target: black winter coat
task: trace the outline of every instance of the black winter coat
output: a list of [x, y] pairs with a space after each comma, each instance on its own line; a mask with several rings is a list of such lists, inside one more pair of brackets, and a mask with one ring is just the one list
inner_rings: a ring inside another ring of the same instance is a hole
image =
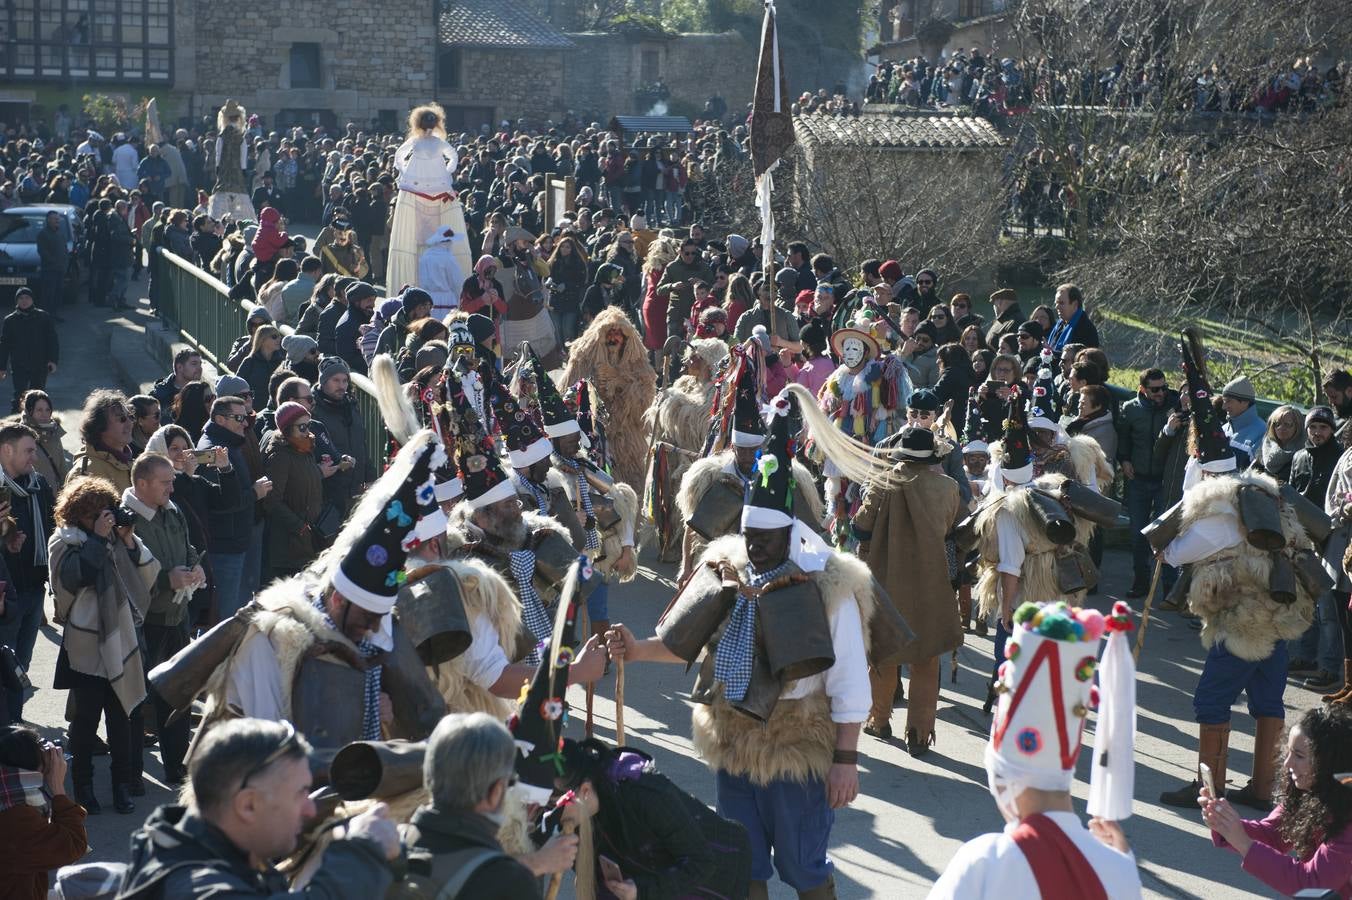
[[197, 445], [197, 450], [224, 445], [235, 474], [233, 490], [215, 469], [206, 469], [204, 477], [221, 484], [221, 496], [219, 505], [209, 509], [207, 518], [208, 550], [213, 553], [240, 554], [246, 551], [252, 538], [256, 501], [252, 485], [257, 476], [252, 473], [243, 451], [245, 439], [214, 422], [208, 422]]
[[324, 498], [326, 502], [336, 505], [346, 514], [361, 485], [375, 480], [374, 466], [367, 453], [366, 432], [365, 426], [354, 401], [347, 397], [335, 400], [316, 390], [312, 418], [322, 423], [338, 452], [353, 457], [355, 464], [352, 469], [335, 473], [324, 481]]
[[32, 372], [45, 370], [47, 363], [59, 363], [59, 345], [56, 329], [48, 313], [36, 306], [25, 310], [15, 309], [6, 316], [0, 326], [0, 370], [16, 369]]

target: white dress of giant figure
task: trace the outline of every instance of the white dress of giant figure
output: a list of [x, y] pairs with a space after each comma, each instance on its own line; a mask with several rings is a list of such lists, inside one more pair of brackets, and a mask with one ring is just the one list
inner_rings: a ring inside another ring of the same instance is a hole
[[437, 103], [415, 108], [410, 114], [408, 138], [396, 152], [394, 161], [398, 174], [398, 191], [391, 228], [386, 279], [386, 286], [392, 293], [405, 284], [419, 285], [419, 260], [433, 236], [451, 229], [454, 233], [451, 243], [452, 254], [466, 278], [473, 268], [463, 208], [453, 188], [453, 177], [458, 161], [457, 153], [444, 138], [444, 112]]

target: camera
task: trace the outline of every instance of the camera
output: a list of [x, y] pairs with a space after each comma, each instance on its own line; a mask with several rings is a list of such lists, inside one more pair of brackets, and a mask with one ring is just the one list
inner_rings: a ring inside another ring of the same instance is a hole
[[111, 508], [114, 519], [115, 525], [119, 527], [125, 527], [134, 525], [136, 520], [136, 513], [122, 504]]

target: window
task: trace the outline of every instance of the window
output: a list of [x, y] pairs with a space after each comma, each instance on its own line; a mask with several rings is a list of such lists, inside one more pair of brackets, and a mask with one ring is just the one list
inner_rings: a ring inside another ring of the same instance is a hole
[[0, 34], [12, 36], [8, 42], [13, 51], [0, 54], [0, 79], [17, 76], [52, 80], [80, 78], [111, 82], [172, 81], [172, 0], [8, 0], [0, 5]]
[[660, 70], [660, 50], [643, 50], [641, 57], [641, 83], [646, 85], [659, 81], [661, 77]]
[[292, 43], [290, 51], [290, 87], [297, 89], [316, 89], [322, 87], [320, 45], [316, 43]]
[[457, 91], [461, 89], [461, 53], [457, 48], [442, 49], [438, 57], [437, 76], [437, 84], [440, 89], [446, 91]]

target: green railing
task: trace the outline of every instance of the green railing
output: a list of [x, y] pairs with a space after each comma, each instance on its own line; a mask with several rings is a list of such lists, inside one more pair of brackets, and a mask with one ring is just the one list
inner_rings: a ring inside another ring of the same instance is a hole
[[[234, 341], [246, 333], [246, 319], [256, 306], [253, 302], [232, 300], [227, 286], [210, 274], [162, 248], [158, 248], [150, 257], [158, 292], [158, 306], [160, 317], [220, 372], [232, 372], [226, 361]], [[378, 470], [385, 466], [388, 447], [386, 428], [378, 406], [373, 384], [367, 377], [353, 372], [351, 381], [359, 415], [364, 419], [368, 458], [378, 461]], [[279, 325], [279, 330], [285, 335], [293, 333], [291, 326]], [[266, 398], [256, 398], [257, 403], [264, 403]]]

